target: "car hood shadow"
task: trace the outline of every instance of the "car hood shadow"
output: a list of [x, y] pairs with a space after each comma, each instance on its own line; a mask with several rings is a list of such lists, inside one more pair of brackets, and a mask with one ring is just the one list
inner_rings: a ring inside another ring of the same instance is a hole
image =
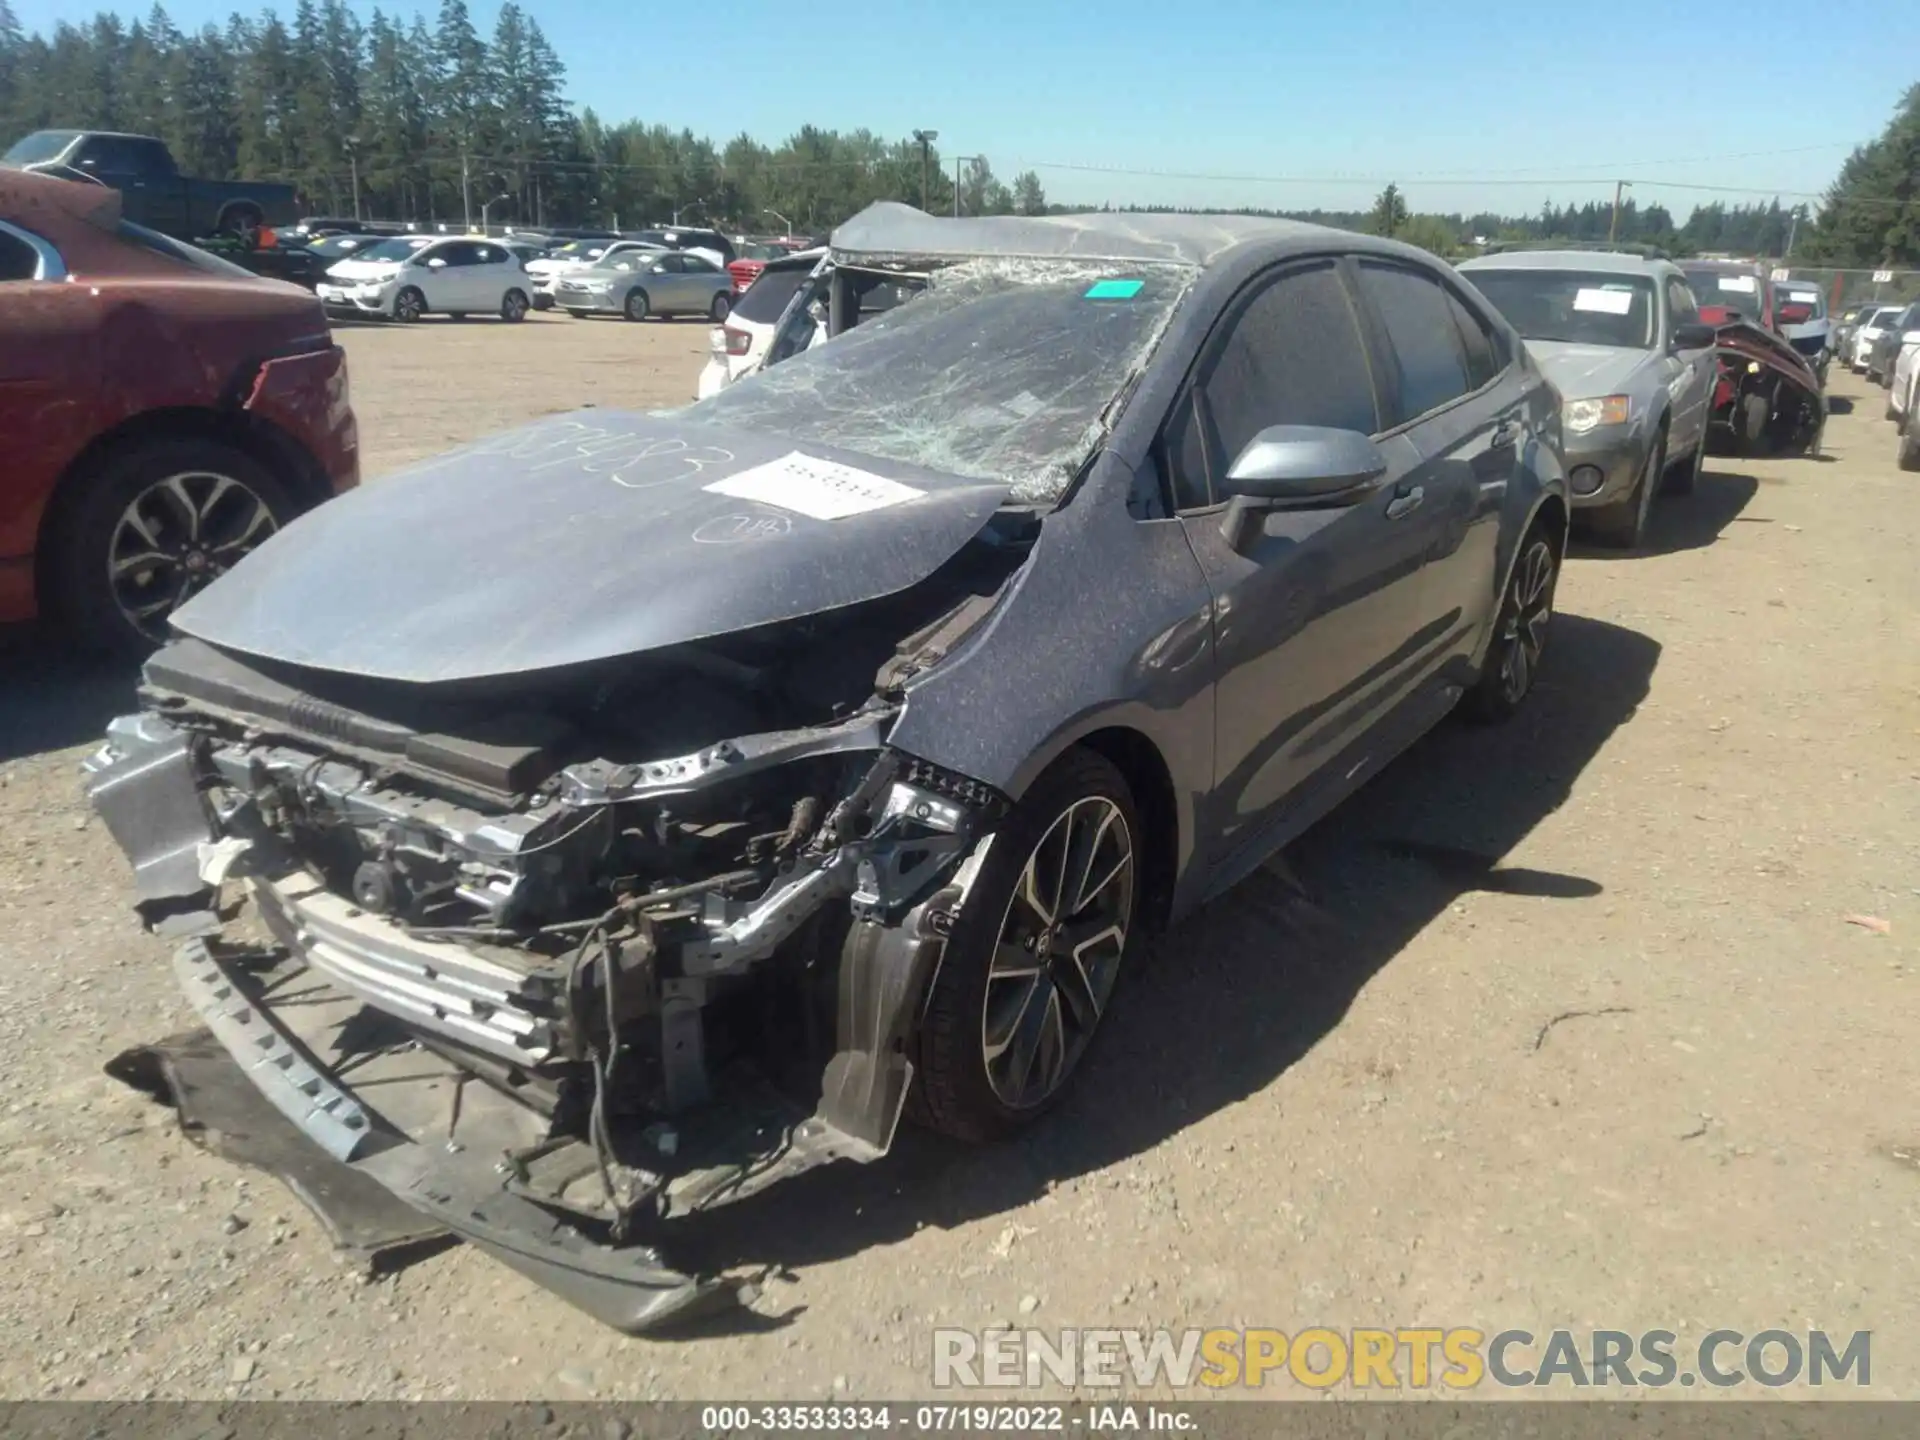
[[1526, 711], [1504, 727], [1441, 726], [1280, 857], [1159, 941], [1122, 986], [1103, 1033], [1062, 1108], [1014, 1143], [973, 1149], [904, 1128], [890, 1157], [868, 1168], [835, 1166], [798, 1177], [767, 1196], [676, 1222], [667, 1242], [678, 1262], [711, 1272], [746, 1265], [804, 1268], [906, 1237], [924, 1225], [955, 1226], [1029, 1203], [1058, 1181], [1100, 1170], [1149, 1150], [1188, 1126], [1267, 1087], [1341, 1021], [1357, 992], [1422, 929], [1468, 890], [1495, 890], [1576, 901], [1602, 892], [1594, 879], [1507, 867], [1498, 862], [1566, 800], [1577, 777], [1646, 695], [1661, 647], [1643, 635], [1600, 620], [1557, 616], [1551, 661]]

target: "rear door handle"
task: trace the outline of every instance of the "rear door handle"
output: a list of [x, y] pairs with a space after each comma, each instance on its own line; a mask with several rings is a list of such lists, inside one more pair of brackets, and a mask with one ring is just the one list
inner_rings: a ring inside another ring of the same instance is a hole
[[1403, 517], [1419, 507], [1424, 502], [1424, 492], [1422, 487], [1414, 486], [1402, 493], [1396, 493], [1387, 506], [1385, 511], [1386, 519], [1393, 520]]

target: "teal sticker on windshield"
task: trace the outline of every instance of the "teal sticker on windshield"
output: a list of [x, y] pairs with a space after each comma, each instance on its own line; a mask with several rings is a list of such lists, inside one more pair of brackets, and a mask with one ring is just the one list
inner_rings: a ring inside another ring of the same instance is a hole
[[1144, 281], [1137, 279], [1109, 279], [1096, 282], [1085, 293], [1085, 298], [1092, 300], [1125, 300], [1135, 298], [1144, 287]]

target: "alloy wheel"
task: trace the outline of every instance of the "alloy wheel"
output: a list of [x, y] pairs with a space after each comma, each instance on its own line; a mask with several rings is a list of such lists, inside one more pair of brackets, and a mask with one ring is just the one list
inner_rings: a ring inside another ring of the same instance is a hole
[[1125, 950], [1134, 907], [1135, 849], [1127, 819], [1115, 801], [1097, 795], [1075, 800], [1048, 828], [1027, 859], [1000, 926], [990, 964], [982, 1010], [982, 1053], [989, 1085], [1000, 1102], [1015, 1111], [1036, 1108], [1058, 1091], [1082, 1055], [1110, 998]]
[[130, 625], [155, 642], [166, 638], [166, 617], [179, 605], [220, 575], [279, 528], [269, 506], [244, 483], [209, 470], [173, 474], [146, 487], [127, 505], [116, 524], [108, 550], [108, 583], [116, 605]]
[[409, 289], [402, 291], [395, 299], [395, 316], [403, 322], [417, 321], [423, 313], [423, 299], [415, 290]]
[[1502, 696], [1511, 706], [1519, 703], [1527, 695], [1537, 674], [1551, 619], [1556, 562], [1546, 539], [1534, 538], [1515, 567], [1500, 638], [1502, 647], [1499, 673]]

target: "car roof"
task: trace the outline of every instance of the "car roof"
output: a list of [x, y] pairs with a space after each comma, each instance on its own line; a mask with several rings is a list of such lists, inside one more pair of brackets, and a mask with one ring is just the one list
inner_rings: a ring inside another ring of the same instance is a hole
[[901, 202], [876, 202], [833, 230], [830, 243], [835, 256], [849, 259], [954, 258], [1006, 258], [1156, 261], [1206, 267], [1236, 245], [1261, 240], [1308, 248], [1335, 239], [1343, 248], [1405, 253], [1408, 247], [1362, 235], [1295, 221], [1243, 215], [1199, 213], [1099, 213], [1038, 217], [934, 217]]
[[85, 181], [63, 179], [38, 173], [0, 167], [0, 216], [28, 224], [35, 213], [55, 212], [68, 219], [86, 221], [110, 230], [120, 219], [122, 202], [120, 192], [109, 187]]
[[1464, 272], [1499, 269], [1578, 270], [1599, 273], [1650, 274], [1675, 269], [1672, 261], [1620, 252], [1569, 249], [1512, 251], [1472, 258], [1461, 262], [1456, 268]]

